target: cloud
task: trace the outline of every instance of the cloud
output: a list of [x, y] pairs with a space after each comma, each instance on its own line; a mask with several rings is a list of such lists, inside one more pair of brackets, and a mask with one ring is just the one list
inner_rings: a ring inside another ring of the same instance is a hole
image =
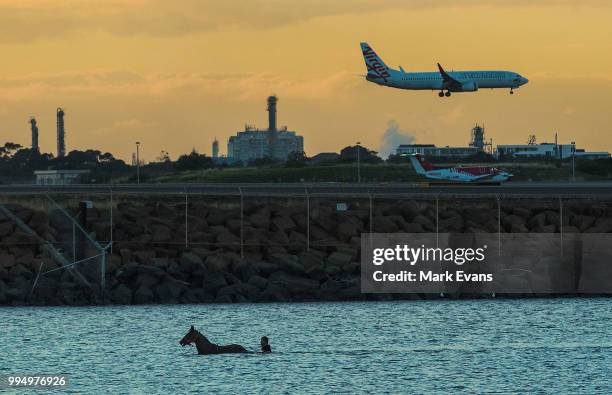
[[390, 155], [395, 153], [397, 147], [401, 144], [410, 144], [415, 141], [415, 137], [413, 133], [408, 132], [401, 130], [398, 123], [394, 120], [390, 120], [386, 129], [381, 139], [380, 145], [378, 151], [380, 155], [384, 158], [386, 158]]
[[77, 0], [4, 0], [0, 5], [0, 43], [26, 42], [42, 39], [56, 39], [78, 34], [103, 32], [108, 34], [121, 36], [142, 35], [157, 37], [172, 37], [218, 30], [260, 30], [300, 23], [316, 18], [366, 14], [396, 9], [414, 11], [443, 8], [490, 7], [531, 7], [536, 6], [561, 7], [610, 7], [609, 1], [601, 0], [586, 0], [578, 3], [568, 0], [542, 0], [537, 2], [524, 0], [510, 2], [499, 0], [439, 0], [435, 2], [424, 0], [407, 1], [397, 0], [308, 0], [296, 1], [274, 0], [223, 1], [211, 0], [182, 0], [178, 3], [164, 0], [133, 0], [129, 1], [109, 0], [97, 2]]
[[242, 101], [264, 97], [272, 93], [278, 93], [284, 97], [301, 98], [315, 100], [332, 96], [338, 99], [348, 97], [350, 89], [360, 82], [349, 73], [343, 72], [323, 75], [297, 76], [281, 76], [277, 74], [263, 73], [155, 73], [144, 75], [121, 70], [115, 71], [70, 72], [51, 74], [33, 74], [12, 78], [0, 79], [0, 99], [11, 101], [30, 100], [37, 97], [55, 97], [87, 95], [107, 96], [111, 95], [130, 96], [162, 96], [179, 93], [190, 96], [207, 95], [219, 96], [228, 101]]

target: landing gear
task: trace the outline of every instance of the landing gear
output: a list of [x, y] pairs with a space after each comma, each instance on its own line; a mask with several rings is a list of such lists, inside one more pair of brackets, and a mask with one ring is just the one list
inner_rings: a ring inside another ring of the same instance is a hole
[[444, 97], [444, 93], [445, 92], [441, 91], [438, 93], [439, 97]]
[[445, 97], [443, 96], [449, 97], [451, 96], [451, 92], [449, 91], [443, 92], [445, 91], [441, 91], [438, 93], [439, 97]]
[[445, 96], [448, 97], [452, 96], [451, 95], [451, 93], [452, 92], [449, 91], [445, 92]]
[[513, 88], [511, 88], [510, 92], [511, 96], [513, 93], [514, 95]]

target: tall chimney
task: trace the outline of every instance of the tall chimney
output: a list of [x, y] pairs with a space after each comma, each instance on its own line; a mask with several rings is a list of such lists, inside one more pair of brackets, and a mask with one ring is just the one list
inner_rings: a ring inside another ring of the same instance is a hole
[[31, 127], [31, 141], [32, 139], [31, 147], [32, 151], [39, 151], [39, 144], [38, 142], [39, 138], [39, 134], [37, 124], [35, 117], [31, 117], [29, 123], [30, 121]]
[[276, 96], [269, 96], [267, 100], [268, 106], [267, 110], [269, 114], [269, 125], [268, 130], [272, 131], [276, 131], [277, 129], [276, 116], [276, 106], [277, 100], [278, 100]]
[[65, 140], [64, 117], [64, 111], [61, 107], [57, 107], [57, 157], [59, 158], [64, 157], [66, 153]]

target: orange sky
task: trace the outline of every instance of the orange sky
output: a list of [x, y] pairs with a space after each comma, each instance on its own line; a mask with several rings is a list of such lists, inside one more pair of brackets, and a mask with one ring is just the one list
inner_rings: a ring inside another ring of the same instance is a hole
[[[612, 151], [610, 112], [612, 105], [612, 3], [606, 0], [486, 1], [277, 0], [273, 1], [137, 0], [90, 1], [0, 0], [0, 140], [30, 145], [28, 118], [33, 114], [39, 121], [41, 150], [55, 153], [55, 108], [62, 105], [66, 110], [67, 149], [98, 148], [128, 160], [136, 140], [141, 141], [142, 156], [150, 162], [165, 148], [174, 157], [194, 148], [207, 154], [216, 135], [225, 154], [227, 138], [248, 123], [266, 127], [265, 97], [275, 92], [279, 97], [279, 123], [303, 135], [307, 154], [336, 150], [357, 141], [376, 150], [390, 121], [398, 122], [400, 129], [415, 136], [416, 142], [443, 145], [466, 145], [474, 122], [485, 123], [487, 136], [497, 143], [525, 143], [529, 134], [536, 134], [539, 142], [553, 140], [555, 130], [563, 143], [575, 140], [580, 148]], [[391, 67], [401, 64], [406, 71], [433, 71], [438, 61], [448, 69], [501, 69], [517, 71], [531, 81], [512, 96], [505, 90], [458, 94], [440, 100], [436, 92], [403, 91], [371, 85], [360, 77], [365, 71], [359, 48], [361, 40], [368, 41]]]

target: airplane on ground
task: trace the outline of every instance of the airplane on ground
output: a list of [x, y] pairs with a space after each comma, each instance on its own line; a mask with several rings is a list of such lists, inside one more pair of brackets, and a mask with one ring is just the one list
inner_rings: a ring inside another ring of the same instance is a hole
[[366, 80], [377, 84], [394, 88], [410, 90], [440, 90], [439, 97], [449, 97], [452, 92], [474, 92], [484, 88], [494, 89], [499, 88], [510, 88], [510, 94], [514, 94], [513, 90], [527, 83], [528, 79], [515, 72], [498, 70], [462, 71], [456, 71], [446, 72], [438, 62], [438, 72], [406, 72], [400, 65], [398, 70], [390, 69], [366, 42], [360, 43], [367, 69]]
[[469, 167], [460, 166], [449, 168], [436, 168], [424, 159], [422, 155], [418, 154], [414, 154], [410, 156], [410, 160], [414, 168], [417, 173], [431, 179], [442, 181], [462, 183], [501, 183], [509, 180], [513, 175], [504, 170], [499, 169], [487, 166]]

